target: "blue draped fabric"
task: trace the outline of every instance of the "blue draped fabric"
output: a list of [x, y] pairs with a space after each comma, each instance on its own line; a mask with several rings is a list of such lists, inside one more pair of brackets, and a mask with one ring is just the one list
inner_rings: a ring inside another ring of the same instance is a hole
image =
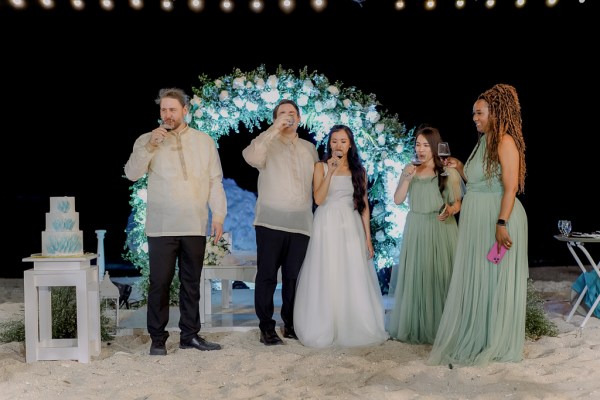
[[[581, 274], [573, 284], [572, 289], [576, 291], [579, 295], [587, 285], [588, 289], [583, 300], [588, 309], [591, 308], [596, 299], [600, 293], [600, 279], [595, 271], [590, 271]], [[593, 313], [595, 317], [600, 318], [600, 305]]]

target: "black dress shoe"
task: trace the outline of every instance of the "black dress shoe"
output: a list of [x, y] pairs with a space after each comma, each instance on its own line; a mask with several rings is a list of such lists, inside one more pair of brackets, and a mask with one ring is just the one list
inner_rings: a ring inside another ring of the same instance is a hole
[[293, 339], [298, 340], [298, 338], [293, 327], [283, 327], [282, 330], [282, 334], [284, 338]]
[[163, 336], [164, 337], [158, 337], [152, 338], [152, 341], [149, 354], [152, 355], [159, 355], [163, 356], [167, 354], [166, 346], [166, 342], [169, 336], [169, 335], [167, 331]]
[[205, 351], [218, 350], [222, 349], [220, 345], [216, 343], [209, 342], [202, 338], [196, 335], [189, 340], [184, 341], [180, 341], [180, 346], [179, 344], [180, 349], [185, 349], [194, 348], [198, 350]]
[[151, 344], [149, 355], [159, 355], [163, 356], [167, 354], [166, 346], [164, 340], [153, 340]]
[[260, 340], [260, 342], [268, 346], [273, 345], [279, 345], [284, 344], [284, 343], [280, 337], [279, 337], [274, 329], [272, 329], [265, 331], [261, 331]]

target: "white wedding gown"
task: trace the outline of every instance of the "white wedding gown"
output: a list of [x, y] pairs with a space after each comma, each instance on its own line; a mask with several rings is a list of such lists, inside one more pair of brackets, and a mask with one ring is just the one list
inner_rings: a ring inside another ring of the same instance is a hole
[[319, 348], [332, 347], [349, 347], [380, 344], [389, 338], [385, 330], [383, 302], [377, 276], [372, 261], [367, 258], [366, 239], [360, 215], [353, 207], [353, 184], [350, 176], [333, 176], [326, 201], [316, 209], [314, 216], [313, 230], [298, 281], [294, 310], [294, 329], [301, 343], [306, 346]]

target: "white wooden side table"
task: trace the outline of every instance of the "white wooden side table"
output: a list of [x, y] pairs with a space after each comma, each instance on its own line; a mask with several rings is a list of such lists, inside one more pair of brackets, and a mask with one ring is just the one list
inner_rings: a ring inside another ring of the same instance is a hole
[[[583, 273], [586, 273], [588, 270], [580, 259], [575, 249], [579, 249], [586, 257], [589, 262], [592, 269], [598, 276], [600, 279], [600, 262], [596, 263], [588, 251], [585, 247], [585, 243], [595, 243], [600, 244], [600, 238], [594, 237], [583, 237], [571, 236], [555, 235], [554, 238], [562, 242], [566, 242], [567, 246], [573, 257]], [[588, 288], [586, 285], [582, 291], [572, 309], [566, 319], [567, 323], [571, 320], [587, 292]], [[600, 303], [600, 296], [598, 296], [589, 310], [579, 327], [581, 331]]]
[[[43, 257], [39, 255], [34, 255], [23, 259], [24, 262], [34, 262], [34, 268], [24, 271], [25, 334], [26, 338], [26, 363], [43, 360], [77, 360], [82, 363], [90, 363], [90, 356], [96, 356], [100, 354], [101, 341], [100, 332], [100, 306], [99, 297], [98, 266], [90, 264], [90, 260], [94, 259], [98, 256], [92, 253], [74, 257]], [[76, 289], [77, 323], [77, 337], [70, 339], [58, 339], [52, 338], [52, 320], [51, 287], [74, 286]]]

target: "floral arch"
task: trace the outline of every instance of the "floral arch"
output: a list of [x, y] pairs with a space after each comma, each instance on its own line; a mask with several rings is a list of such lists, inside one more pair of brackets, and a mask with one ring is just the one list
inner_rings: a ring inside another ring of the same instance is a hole
[[[398, 256], [398, 239], [402, 233], [406, 211], [405, 205], [398, 206], [393, 203], [393, 193], [396, 187], [399, 172], [410, 159], [410, 152], [413, 130], [408, 131], [403, 123], [399, 122], [397, 117], [379, 109], [380, 105], [374, 94], [364, 94], [355, 87], [346, 87], [340, 82], [330, 83], [325, 76], [316, 72], [308, 73], [306, 67], [297, 73], [280, 67], [274, 72], [269, 74], [263, 65], [247, 73], [236, 68], [232, 74], [213, 79], [203, 75], [199, 76], [200, 86], [192, 88], [193, 94], [188, 120], [189, 125], [212, 136], [217, 143], [220, 137], [234, 131], [239, 134], [239, 126], [243, 123], [250, 132], [259, 127], [262, 121], [272, 123], [272, 110], [281, 99], [288, 98], [295, 100], [301, 111], [301, 126], [313, 133], [317, 147], [324, 146], [324, 140], [331, 126], [338, 124], [348, 125], [353, 131], [369, 180], [369, 200], [372, 207], [371, 229], [375, 254], [375, 266], [378, 272], [395, 264]], [[144, 232], [146, 192], [146, 178], [139, 180], [132, 185], [130, 204], [133, 208], [132, 217], [127, 231], [126, 258], [143, 271], [148, 269], [147, 242]]]

